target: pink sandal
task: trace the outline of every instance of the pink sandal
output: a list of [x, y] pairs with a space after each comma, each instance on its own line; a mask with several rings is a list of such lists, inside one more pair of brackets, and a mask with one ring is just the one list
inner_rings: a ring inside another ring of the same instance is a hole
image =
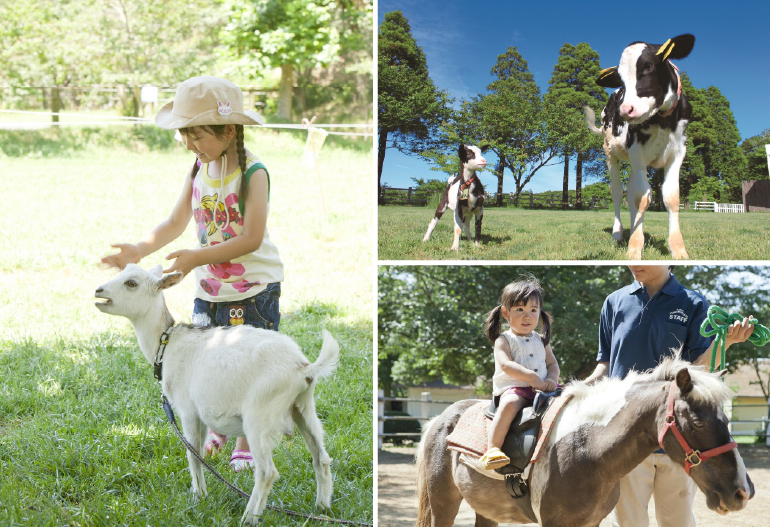
[[236, 472], [242, 471], [248, 468], [253, 470], [254, 466], [253, 458], [250, 451], [240, 450], [234, 450], [231, 457], [230, 463], [230, 467]]
[[226, 436], [219, 434], [213, 430], [209, 429], [209, 434], [205, 443], [204, 452], [205, 452], [204, 457], [208, 456], [212, 456], [222, 450], [228, 440], [228, 436]]

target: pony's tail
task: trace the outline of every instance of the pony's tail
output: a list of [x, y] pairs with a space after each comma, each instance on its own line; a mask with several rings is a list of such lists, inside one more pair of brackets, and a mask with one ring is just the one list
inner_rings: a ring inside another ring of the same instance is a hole
[[432, 515], [427, 484], [427, 467], [425, 457], [425, 453], [426, 437], [434, 421], [429, 421], [425, 426], [418, 449], [416, 457], [417, 471], [417, 488], [418, 506], [415, 527], [432, 527]]
[[501, 333], [501, 324], [500, 319], [503, 306], [499, 305], [488, 313], [484, 327], [484, 332], [491, 342], [494, 344]]
[[551, 336], [551, 332], [552, 316], [549, 312], [541, 311], [541, 321], [542, 329], [541, 338], [543, 342], [543, 346], [547, 346], [549, 344]]

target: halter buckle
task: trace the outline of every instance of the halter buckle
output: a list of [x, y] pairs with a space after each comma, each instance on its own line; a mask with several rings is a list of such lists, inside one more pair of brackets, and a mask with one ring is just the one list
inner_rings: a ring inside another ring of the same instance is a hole
[[702, 458], [700, 456], [700, 451], [696, 450], [693, 450], [693, 451], [685, 456], [687, 461], [691, 464], [692, 468], [697, 466], [702, 462]]

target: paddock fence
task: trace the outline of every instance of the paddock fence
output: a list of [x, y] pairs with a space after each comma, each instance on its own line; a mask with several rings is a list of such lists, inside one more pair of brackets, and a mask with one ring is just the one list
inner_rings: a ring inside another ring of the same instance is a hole
[[[458, 401], [433, 401], [430, 391], [422, 392], [420, 399], [410, 398], [384, 397], [384, 390], [378, 390], [378, 449], [382, 449], [383, 439], [391, 437], [411, 438], [418, 443], [421, 436], [421, 431], [409, 432], [394, 432], [386, 433], [384, 424], [388, 421], [418, 421], [421, 429], [423, 424], [442, 412], [435, 412], [437, 408], [433, 405], [439, 405], [441, 410]], [[730, 428], [732, 436], [740, 436], [760, 438], [764, 436], [766, 445], [770, 448], [770, 399], [767, 404], [755, 404], [731, 405], [728, 412], [730, 416], [736, 415], [742, 408], [764, 408], [768, 410], [768, 414], [759, 419], [730, 419]], [[385, 416], [385, 401], [393, 401], [411, 403], [419, 403], [419, 415]], [[748, 426], [741, 426], [739, 430], [735, 430], [735, 425], [750, 425]]]
[[[547, 209], [576, 208], [576, 200], [574, 196], [570, 195], [567, 201], [563, 201], [562, 192], [552, 192], [545, 194], [521, 193], [517, 199], [514, 193], [503, 193], [502, 198], [503, 206], [517, 205], [526, 208], [540, 208]], [[442, 191], [424, 190], [412, 187], [405, 188], [387, 187], [381, 187], [380, 204], [419, 206], [425, 206], [433, 200], [437, 204]], [[608, 209], [610, 205], [610, 200], [593, 197], [581, 199], [581, 207], [588, 209]], [[497, 193], [490, 193], [486, 192], [484, 207], [497, 207]]]
[[726, 204], [714, 202], [702, 201], [694, 201], [694, 210], [706, 210], [718, 213], [744, 213], [745, 209], [743, 204]]

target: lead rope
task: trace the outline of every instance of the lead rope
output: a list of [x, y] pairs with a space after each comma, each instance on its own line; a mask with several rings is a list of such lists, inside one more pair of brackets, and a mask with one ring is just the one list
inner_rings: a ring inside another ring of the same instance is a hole
[[[176, 434], [185, 446], [203, 465], [208, 470], [220, 481], [244, 498], [249, 499], [250, 495], [229, 482], [203, 459], [203, 458], [186, 439], [178, 428], [173, 411], [168, 400], [165, 395], [162, 395], [161, 404]], [[348, 525], [360, 525], [366, 527], [372, 527], [372, 525], [364, 522], [358, 522], [350, 520], [344, 520], [306, 514], [285, 509], [267, 504], [266, 508], [292, 516], [313, 520]]]
[[[700, 332], [702, 336], [707, 337], [717, 335], [715, 341], [720, 354], [720, 364], [723, 369], [725, 367], [726, 345], [727, 332], [732, 323], [736, 321], [742, 321], [744, 317], [737, 313], [728, 313], [724, 310], [716, 306], [710, 306], [707, 313], [707, 317], [703, 322], [700, 328]], [[754, 330], [748, 341], [760, 347], [770, 342], [770, 329], [758, 323], [756, 319], [750, 318], [748, 323], [754, 325]], [[710, 366], [710, 372], [715, 372], [715, 366], [716, 354], [712, 351]], [[711, 330], [706, 329], [708, 325], [711, 325]]]

